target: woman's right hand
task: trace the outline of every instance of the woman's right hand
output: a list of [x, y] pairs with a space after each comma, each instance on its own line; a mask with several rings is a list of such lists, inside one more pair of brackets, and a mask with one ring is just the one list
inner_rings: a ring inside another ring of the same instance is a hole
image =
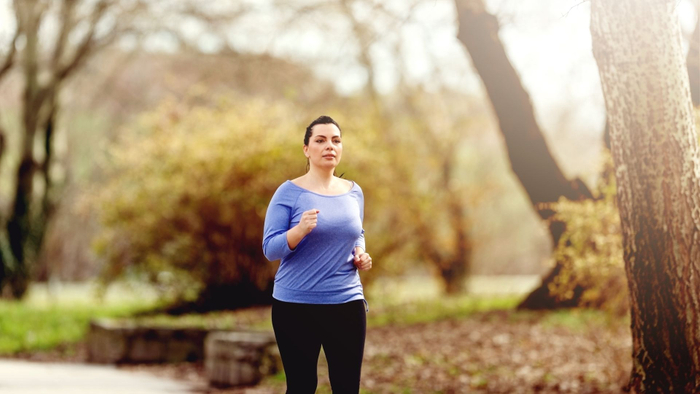
[[302, 213], [302, 216], [299, 223], [287, 232], [287, 241], [290, 249], [294, 250], [301, 240], [317, 226], [317, 221], [319, 210], [315, 209], [311, 209]]
[[304, 236], [310, 233], [317, 225], [318, 214], [320, 211], [316, 209], [312, 209], [307, 211], [303, 212], [301, 219], [297, 226], [298, 226], [301, 231], [302, 235]]

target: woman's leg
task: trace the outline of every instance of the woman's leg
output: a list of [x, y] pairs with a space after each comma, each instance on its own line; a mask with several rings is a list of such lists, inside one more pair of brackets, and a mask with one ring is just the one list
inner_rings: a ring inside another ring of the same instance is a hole
[[362, 361], [363, 357], [366, 332], [366, 313], [364, 300], [357, 300], [349, 303], [337, 305], [329, 305], [328, 311], [323, 321], [324, 332], [322, 334], [324, 352], [328, 361], [329, 373], [333, 394], [359, 393]]
[[272, 321], [275, 335], [285, 371], [287, 384], [287, 394], [314, 394], [317, 386], [317, 367], [321, 344], [321, 340], [313, 309], [314, 305], [297, 304], [273, 300], [272, 313]]

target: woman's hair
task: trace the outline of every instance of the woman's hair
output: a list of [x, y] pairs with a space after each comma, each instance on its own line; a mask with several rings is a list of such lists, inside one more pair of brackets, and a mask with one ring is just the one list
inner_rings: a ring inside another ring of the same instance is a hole
[[309, 145], [309, 140], [312, 134], [312, 129], [315, 125], [322, 124], [332, 124], [336, 126], [342, 132], [340, 127], [337, 122], [330, 117], [323, 115], [314, 120], [306, 129], [304, 140], [304, 145]]

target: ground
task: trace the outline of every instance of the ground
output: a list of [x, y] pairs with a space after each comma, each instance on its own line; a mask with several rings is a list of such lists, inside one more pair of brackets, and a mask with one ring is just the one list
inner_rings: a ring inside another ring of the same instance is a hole
[[[369, 322], [362, 379], [363, 394], [398, 393], [414, 394], [451, 393], [620, 393], [627, 381], [631, 370], [631, 338], [628, 317], [617, 317], [600, 311], [574, 310], [547, 312], [522, 312], [513, 310], [520, 296], [507, 298], [468, 296], [449, 298], [440, 296], [435, 286], [426, 287], [423, 280], [409, 283], [404, 280], [400, 288], [385, 283], [377, 287], [383, 291], [370, 294]], [[195, 384], [201, 394], [268, 394], [284, 392], [284, 377], [282, 373], [265, 379], [255, 387], [222, 390], [209, 388], [201, 363], [184, 363], [175, 365], [140, 365], [119, 367], [182, 380]], [[147, 324], [229, 324], [230, 329], [253, 326], [257, 329], [269, 329], [270, 307], [201, 316], [186, 316], [173, 320], [164, 316], [148, 318]], [[67, 326], [64, 320], [54, 320], [54, 315], [69, 314], [66, 306], [75, 306], [79, 300], [89, 300], [82, 291], [59, 305], [62, 309], [53, 314], [25, 305], [6, 305], [2, 313], [10, 315], [10, 321], [36, 321], [35, 326]], [[87, 358], [85, 343], [55, 346], [49, 351], [32, 350], [7, 353], [2, 356], [42, 361], [84, 362]], [[476, 282], [490, 285], [484, 288], [472, 287], [480, 293], [513, 290], [512, 286], [502, 278]], [[322, 356], [319, 368], [319, 393], [330, 393], [326, 367]], [[78, 309], [76, 325], [86, 323], [82, 310]], [[36, 303], [42, 305], [54, 297], [40, 295]]]
[[[631, 340], [627, 320], [585, 311], [559, 312], [537, 312], [490, 311], [459, 319], [449, 319], [419, 324], [372, 327], [368, 330], [362, 385], [364, 393], [617, 393], [622, 391], [631, 370]], [[130, 366], [124, 368], [144, 370], [155, 374], [189, 380], [197, 385], [200, 393], [223, 394], [256, 394], [279, 393], [284, 391], [284, 378], [280, 375], [267, 379], [257, 386], [243, 389], [216, 390], [207, 387], [202, 366], [194, 363], [170, 366]], [[322, 358], [319, 369], [319, 393], [330, 393], [325, 366]]]

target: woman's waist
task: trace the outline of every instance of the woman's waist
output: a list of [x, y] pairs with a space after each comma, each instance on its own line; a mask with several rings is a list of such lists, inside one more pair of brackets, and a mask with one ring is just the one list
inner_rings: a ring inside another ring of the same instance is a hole
[[279, 300], [289, 302], [316, 304], [336, 304], [343, 303], [364, 298], [362, 284], [358, 281], [350, 285], [342, 287], [338, 287], [331, 289], [304, 289], [284, 286], [276, 281], [273, 290], [273, 297]]

